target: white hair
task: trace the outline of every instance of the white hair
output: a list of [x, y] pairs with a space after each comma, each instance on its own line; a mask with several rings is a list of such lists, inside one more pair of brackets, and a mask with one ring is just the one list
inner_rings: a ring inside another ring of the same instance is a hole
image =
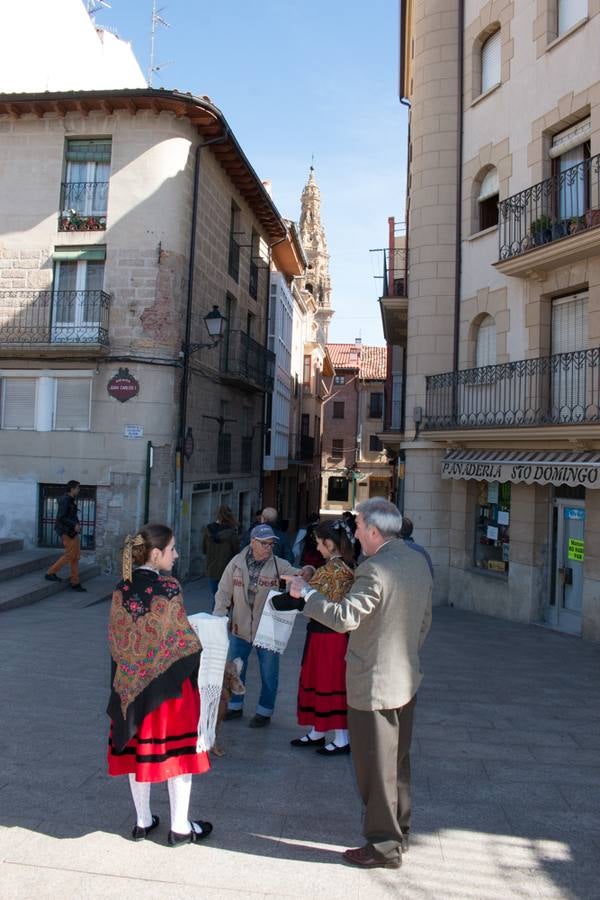
[[375, 497], [363, 501], [357, 505], [356, 512], [361, 515], [364, 522], [367, 527], [375, 527], [383, 537], [388, 538], [399, 537], [402, 526], [402, 515], [396, 506], [392, 503], [380, 497]]

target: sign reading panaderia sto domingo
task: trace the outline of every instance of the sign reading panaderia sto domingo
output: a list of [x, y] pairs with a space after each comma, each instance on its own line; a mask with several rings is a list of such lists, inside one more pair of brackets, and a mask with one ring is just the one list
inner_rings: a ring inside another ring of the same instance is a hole
[[513, 453], [482, 452], [478, 454], [473, 451], [451, 451], [443, 461], [441, 474], [443, 478], [505, 482], [582, 486], [588, 488], [600, 488], [600, 454], [588, 452], [583, 453]]

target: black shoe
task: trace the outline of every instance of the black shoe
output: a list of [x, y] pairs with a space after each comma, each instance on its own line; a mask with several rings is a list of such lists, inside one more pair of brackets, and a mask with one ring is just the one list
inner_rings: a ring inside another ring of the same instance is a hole
[[306, 735], [301, 738], [292, 739], [289, 744], [293, 747], [312, 747], [312, 748], [324, 746], [325, 742], [325, 736], [317, 739], [311, 739]]
[[271, 716], [264, 716], [258, 713], [249, 721], [249, 727], [254, 728], [261, 728], [266, 726], [270, 724], [271, 720]]
[[324, 746], [316, 750], [316, 754], [317, 753], [324, 756], [332, 756], [350, 754], [350, 745], [348, 744], [342, 746], [338, 746], [333, 743], [333, 749], [328, 749]]
[[147, 827], [141, 827], [136, 824], [132, 831], [132, 839], [137, 842], [145, 839], [152, 831], [158, 827], [159, 823], [159, 817], [152, 815], [152, 824]]
[[401, 848], [403, 853], [408, 852], [409, 848], [409, 828], [402, 827], [401, 832], [402, 830], [402, 837]]
[[197, 820], [191, 822], [191, 831], [187, 834], [182, 834], [170, 831], [168, 835], [168, 844], [171, 846], [176, 846], [187, 843], [196, 843], [208, 837], [213, 829], [212, 823], [204, 821]]
[[77, 583], [79, 584], [71, 585], [71, 589], [78, 592], [87, 592], [87, 589], [83, 587], [81, 583]]
[[50, 574], [46, 573], [44, 577], [46, 580], [54, 582], [61, 582], [62, 578], [61, 580], [56, 574]]
[[223, 718], [224, 721], [227, 721], [243, 717], [243, 711], [240, 707], [240, 709], [228, 709]]

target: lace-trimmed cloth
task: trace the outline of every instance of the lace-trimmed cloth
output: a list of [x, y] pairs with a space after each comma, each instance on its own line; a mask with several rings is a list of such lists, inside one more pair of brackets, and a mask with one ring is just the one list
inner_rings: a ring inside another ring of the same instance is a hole
[[121, 711], [124, 720], [131, 704], [148, 688], [171, 668], [185, 658], [200, 653], [200, 643], [187, 618], [183, 604], [180, 585], [176, 579], [146, 570], [136, 570], [131, 581], [120, 581], [113, 593], [109, 622], [109, 646], [115, 669], [112, 688], [119, 698]]
[[217, 717], [229, 644], [227, 629], [227, 618], [203, 613], [190, 616], [189, 621], [197, 635], [202, 646], [198, 676], [198, 685], [200, 696], [200, 718], [198, 726], [197, 752], [207, 752], [215, 745]]

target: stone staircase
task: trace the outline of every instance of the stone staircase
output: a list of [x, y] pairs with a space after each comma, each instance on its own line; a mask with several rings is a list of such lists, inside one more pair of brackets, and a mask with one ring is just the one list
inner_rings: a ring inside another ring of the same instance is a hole
[[0, 612], [35, 603], [57, 594], [68, 595], [73, 599], [75, 607], [86, 607], [102, 601], [108, 598], [117, 579], [100, 575], [100, 566], [92, 559], [86, 559], [85, 554], [80, 561], [80, 582], [85, 582], [88, 594], [72, 592], [68, 582], [69, 568], [65, 567], [58, 576], [64, 579], [60, 583], [47, 581], [43, 578], [47, 570], [60, 554], [60, 549], [41, 549], [23, 550], [23, 540], [3, 537], [0, 541]]

